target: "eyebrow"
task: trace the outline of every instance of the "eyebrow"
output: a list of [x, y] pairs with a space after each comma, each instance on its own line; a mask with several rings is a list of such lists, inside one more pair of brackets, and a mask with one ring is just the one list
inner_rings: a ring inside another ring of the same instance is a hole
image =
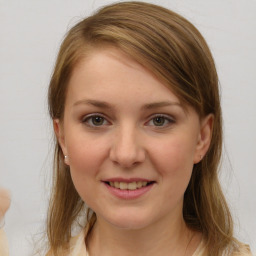
[[87, 99], [89, 100], [84, 99], [86, 100], [80, 100], [74, 103], [73, 106], [82, 105], [80, 104], [92, 105], [96, 107], [103, 108], [105, 108], [110, 109], [111, 107], [111, 105], [106, 102], [102, 101]]
[[[83, 104], [88, 105], [92, 105], [96, 107], [107, 109], [110, 109], [114, 107], [110, 104], [104, 101], [101, 101], [89, 99], [83, 99], [85, 100], [80, 100], [74, 103], [73, 106], [75, 106]], [[144, 110], [147, 110], [164, 107], [173, 106], [177, 106], [183, 108], [181, 104], [178, 102], [167, 101], [164, 101], [160, 102], [155, 102], [146, 104], [142, 106], [143, 111]]]
[[144, 105], [142, 108], [147, 110], [157, 108], [172, 106], [177, 106], [182, 107], [182, 105], [178, 102], [166, 101], [162, 101], [164, 102], [159, 102], [151, 103]]

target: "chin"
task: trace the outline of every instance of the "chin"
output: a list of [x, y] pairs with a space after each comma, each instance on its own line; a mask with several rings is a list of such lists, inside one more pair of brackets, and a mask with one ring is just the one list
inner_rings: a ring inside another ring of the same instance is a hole
[[137, 230], [142, 229], [150, 225], [151, 222], [144, 215], [140, 214], [136, 214], [136, 216], [133, 214], [126, 213], [125, 215], [121, 214], [118, 216], [113, 214], [111, 218], [105, 218], [105, 222], [106, 221], [114, 227], [119, 229], [128, 230]]
[[148, 225], [146, 223], [136, 222], [133, 220], [129, 221], [131, 222], [127, 221], [125, 224], [123, 220], [120, 224], [120, 222], [115, 222], [117, 221], [110, 223], [110, 224], [114, 226], [116, 228], [123, 230], [140, 230], [147, 227]]

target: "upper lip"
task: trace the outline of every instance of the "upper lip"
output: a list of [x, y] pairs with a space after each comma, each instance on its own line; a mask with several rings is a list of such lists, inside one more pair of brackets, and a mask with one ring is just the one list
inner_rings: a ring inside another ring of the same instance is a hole
[[127, 183], [136, 182], [151, 182], [154, 180], [151, 180], [143, 178], [128, 178], [114, 177], [116, 178], [112, 178], [101, 180], [104, 182], [123, 182]]

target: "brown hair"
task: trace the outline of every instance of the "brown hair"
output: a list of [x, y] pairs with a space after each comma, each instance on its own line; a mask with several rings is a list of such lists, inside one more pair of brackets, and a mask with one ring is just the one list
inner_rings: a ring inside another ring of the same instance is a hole
[[[233, 237], [233, 224], [230, 212], [220, 186], [218, 178], [218, 169], [221, 156], [222, 144], [222, 120], [218, 84], [218, 79], [213, 58], [205, 40], [197, 29], [189, 22], [179, 15], [169, 10], [152, 4], [137, 2], [124, 2], [104, 7], [93, 15], [81, 21], [68, 32], [61, 46], [49, 87], [49, 111], [52, 119], [62, 119], [65, 106], [65, 96], [70, 77], [75, 66], [86, 54], [90, 49], [110, 45], [114, 46], [123, 51], [152, 72], [178, 96], [181, 101], [194, 108], [201, 118], [211, 113], [215, 116], [211, 144], [207, 153], [201, 162], [195, 165], [190, 182], [184, 196], [183, 216], [185, 221], [190, 228], [202, 232], [208, 249], [208, 255], [219, 256], [229, 244], [239, 244]], [[55, 254], [70, 240], [72, 225], [83, 208], [84, 204], [75, 189], [68, 168], [64, 163], [62, 151], [56, 140], [54, 168], [54, 182], [48, 217], [48, 234], [49, 244]], [[86, 226], [89, 233], [96, 219], [95, 213], [88, 212], [88, 220]]]

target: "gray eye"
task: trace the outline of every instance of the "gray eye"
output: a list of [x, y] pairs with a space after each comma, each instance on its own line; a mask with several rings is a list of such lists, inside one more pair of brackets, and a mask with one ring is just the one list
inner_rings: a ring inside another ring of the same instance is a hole
[[104, 124], [105, 119], [103, 117], [99, 116], [93, 116], [92, 118], [91, 116], [91, 121], [94, 126], [100, 126]]
[[158, 116], [158, 117], [153, 118], [153, 120], [152, 120], [154, 125], [157, 126], [163, 126], [166, 122], [167, 121], [165, 117]]
[[98, 127], [103, 126], [108, 124], [108, 121], [103, 116], [99, 115], [89, 115], [91, 116], [87, 116], [81, 121], [85, 124], [90, 127]]

